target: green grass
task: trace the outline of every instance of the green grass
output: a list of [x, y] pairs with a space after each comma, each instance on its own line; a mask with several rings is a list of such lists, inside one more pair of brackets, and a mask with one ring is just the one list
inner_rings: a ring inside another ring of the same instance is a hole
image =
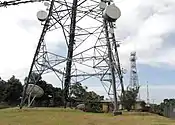
[[112, 116], [112, 114], [94, 113], [87, 113], [75, 110], [68, 109], [50, 108], [42, 108], [24, 109], [20, 110], [16, 108], [10, 108], [8, 109], [1, 109], [0, 112], [0, 125], [175, 125], [175, 121], [157, 115], [153, 115], [148, 113], [124, 113], [123, 115], [119, 116]]

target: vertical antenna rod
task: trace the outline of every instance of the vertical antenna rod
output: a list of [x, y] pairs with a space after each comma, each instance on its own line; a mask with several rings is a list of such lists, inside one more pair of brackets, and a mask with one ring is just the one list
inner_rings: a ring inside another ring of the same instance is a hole
[[71, 18], [70, 33], [69, 39], [68, 52], [67, 58], [66, 69], [65, 79], [64, 86], [64, 102], [65, 100], [64, 104], [65, 103], [64, 105], [65, 109], [67, 104], [68, 98], [69, 88], [71, 77], [71, 71], [72, 61], [73, 53], [73, 49], [75, 34], [76, 21], [77, 5], [77, 0], [73, 0], [72, 11]]
[[[147, 106], [149, 106], [149, 95], [148, 84], [147, 85]], [[148, 82], [147, 81], [147, 83], [148, 83]]]
[[[118, 47], [116, 43], [115, 36], [114, 32], [113, 34], [112, 32], [112, 39], [114, 46], [115, 53], [116, 57], [117, 64], [117, 68], [116, 68], [120, 82], [122, 92], [123, 96], [124, 100], [125, 98], [125, 94], [123, 82], [123, 75], [121, 69], [119, 57], [118, 51], [117, 47]], [[113, 29], [114, 28], [113, 23], [109, 23], [111, 28]]]

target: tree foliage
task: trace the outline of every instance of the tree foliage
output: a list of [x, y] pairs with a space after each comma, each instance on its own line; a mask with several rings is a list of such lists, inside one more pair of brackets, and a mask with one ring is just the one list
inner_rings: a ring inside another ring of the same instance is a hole
[[75, 99], [78, 100], [83, 100], [84, 102], [87, 92], [87, 87], [85, 86], [84, 88], [81, 83], [77, 83], [72, 85], [71, 84], [70, 91], [70, 96]]
[[[0, 103], [5, 103], [12, 106], [14, 105], [15, 106], [19, 105], [20, 101], [21, 101], [20, 98], [22, 95], [23, 87], [19, 79], [16, 79], [15, 76], [12, 76], [9, 80], [5, 81], [0, 78]], [[44, 91], [44, 95], [40, 98], [36, 98], [34, 103], [33, 106], [61, 106], [63, 101], [62, 98], [62, 90], [60, 88], [54, 87], [50, 84], [49, 84], [40, 77], [39, 81], [36, 84], [41, 87]], [[38, 76], [37, 74], [33, 74], [33, 75], [36, 79]], [[31, 80], [30, 79], [30, 84], [32, 84], [35, 82]], [[27, 77], [24, 79], [27, 80]]]
[[84, 86], [83, 87], [81, 83], [75, 83], [77, 84], [73, 84], [70, 88], [70, 94], [71, 98], [82, 102], [86, 105], [86, 111], [95, 112], [100, 112], [101, 110], [101, 104], [97, 103], [98, 102], [99, 102], [104, 99], [104, 97], [97, 94], [93, 91], [89, 91], [89, 92], [87, 91], [88, 87]]
[[7, 87], [6, 81], [5, 81], [0, 78], [0, 102], [3, 102], [4, 100], [5, 95], [5, 91]]
[[[43, 79], [42, 78], [39, 74], [33, 72], [32, 71], [31, 76], [29, 80], [29, 83], [31, 84], [35, 84], [34, 83], [39, 81]], [[28, 77], [25, 77], [24, 82], [26, 83], [28, 79]]]
[[6, 102], [10, 105], [14, 105], [19, 104], [20, 98], [23, 88], [21, 83], [20, 80], [15, 78], [15, 76], [12, 76], [8, 81], [4, 83], [3, 90], [1, 94], [2, 96], [3, 94], [3, 98], [1, 98], [1, 101], [5, 101]]
[[122, 105], [123, 105], [123, 107], [129, 111], [133, 108], [131, 107], [135, 107], [133, 106], [135, 105], [139, 90], [139, 87], [135, 87], [137, 88], [131, 88], [125, 91], [125, 95], [120, 96], [120, 100]]
[[[34, 84], [36, 79], [38, 79], [38, 82], [37, 80], [36, 85], [40, 86], [44, 91], [44, 95], [42, 97], [38, 98], [37, 97], [32, 105], [32, 106], [39, 107], [47, 107], [51, 106], [53, 107], [57, 106], [58, 107], [63, 106], [63, 90], [60, 88], [58, 88], [51, 85], [53, 84], [49, 84], [40, 77], [39, 76], [38, 74], [32, 73], [32, 78], [29, 80], [29, 84]], [[70, 101], [74, 101], [75, 106], [80, 103], [75, 102], [79, 100], [81, 104], [83, 102], [89, 109], [87, 110], [91, 110], [97, 112], [100, 110], [99, 105], [100, 104], [94, 103], [101, 100], [105, 97], [99, 95], [92, 91], [88, 92], [87, 90], [88, 88], [80, 83], [77, 83], [70, 86]], [[12, 76], [9, 80], [5, 81], [0, 78], [0, 103], [4, 102], [9, 105], [14, 106], [20, 105], [19, 104], [21, 100], [20, 99], [20, 98], [22, 95], [23, 87], [19, 79], [16, 79], [15, 76]], [[24, 81], [25, 83], [27, 80], [27, 76]]]
[[103, 100], [104, 97], [101, 96], [97, 94], [93, 91], [89, 91], [91, 92], [87, 92], [85, 97], [86, 103], [85, 103], [87, 106], [87, 110], [93, 112], [101, 112], [102, 110], [102, 106], [100, 103], [96, 103], [101, 101], [102, 100]]

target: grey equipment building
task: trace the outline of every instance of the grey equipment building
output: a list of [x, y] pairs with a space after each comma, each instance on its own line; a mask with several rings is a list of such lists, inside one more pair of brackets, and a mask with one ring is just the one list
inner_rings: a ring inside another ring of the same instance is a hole
[[166, 117], [171, 118], [175, 118], [175, 105], [169, 104], [171, 105], [166, 105], [164, 109], [163, 115]]

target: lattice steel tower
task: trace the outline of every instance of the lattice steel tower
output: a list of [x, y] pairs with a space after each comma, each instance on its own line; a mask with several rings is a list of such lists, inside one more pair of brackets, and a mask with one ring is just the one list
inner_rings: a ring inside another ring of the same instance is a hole
[[[130, 79], [129, 83], [128, 88], [135, 88], [139, 87], [139, 83], [137, 71], [136, 60], [137, 60], [136, 53], [137, 52], [131, 52], [130, 57]], [[140, 99], [140, 95], [138, 93], [138, 99]]]
[[[122, 90], [122, 94], [124, 92], [123, 77], [120, 65], [119, 56], [117, 49], [119, 47], [119, 43], [115, 38], [115, 21], [120, 17], [121, 13], [118, 7], [110, 0], [94, 1], [96, 0], [54, 0], [50, 1], [46, 0], [45, 1], [46, 10], [39, 11], [37, 14], [37, 18], [42, 22], [43, 29], [33, 59], [23, 93], [22, 99], [20, 107], [21, 109], [23, 107], [25, 100], [29, 97], [26, 93], [27, 88], [30, 81], [35, 81], [34, 84], [36, 84], [42, 75], [47, 73], [54, 72], [62, 85], [64, 92], [65, 106], [69, 99], [69, 88], [70, 84], [74, 84], [78, 82], [81, 82], [93, 76], [98, 78], [101, 82], [109, 96], [113, 96], [114, 111], [114, 115], [118, 108], [117, 101], [117, 91], [118, 89]], [[45, 37], [48, 33], [53, 31], [57, 31], [59, 36], [58, 42], [64, 43], [63, 47], [65, 51], [56, 51], [52, 52], [46, 47], [48, 46]], [[1, 3], [0, 2], [0, 6], [17, 5], [21, 3], [36, 2], [32, 0], [26, 1], [22, 1], [18, 0], [16, 1]], [[39, 77], [36, 77], [33, 75], [38, 73]]]

